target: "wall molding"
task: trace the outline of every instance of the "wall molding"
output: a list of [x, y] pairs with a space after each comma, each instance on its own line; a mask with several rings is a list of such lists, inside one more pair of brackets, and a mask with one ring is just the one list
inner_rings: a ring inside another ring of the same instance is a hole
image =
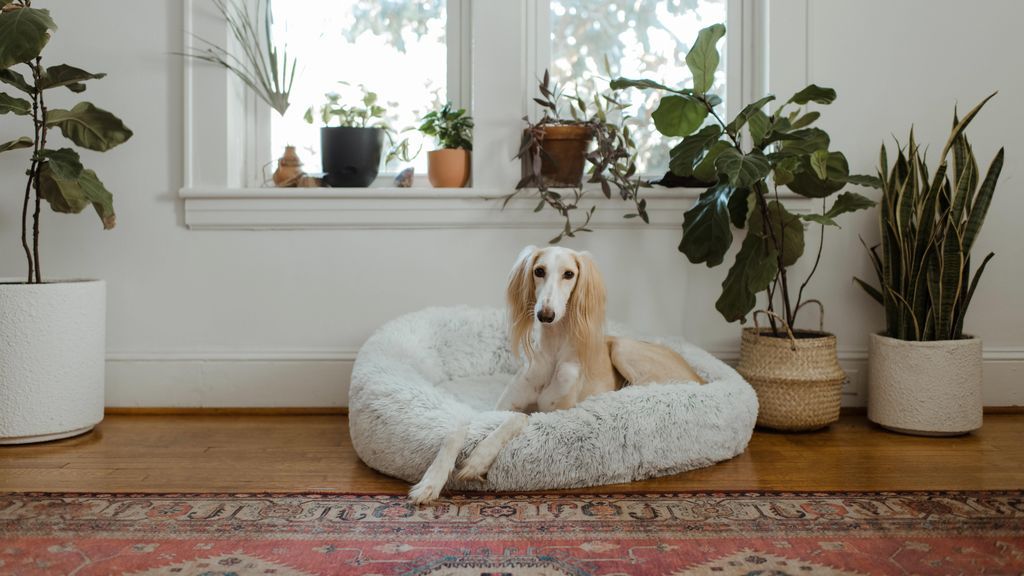
[[[107, 384], [106, 405], [112, 409], [151, 408], [226, 408], [242, 406], [253, 408], [320, 408], [339, 409], [348, 406], [348, 391], [352, 368], [358, 350], [353, 348], [339, 349], [306, 348], [269, 350], [245, 349], [202, 350], [113, 351], [107, 354]], [[985, 375], [984, 404], [988, 406], [1024, 406], [1024, 389], [1019, 384], [1024, 368], [1024, 347], [987, 347], [983, 352]], [[838, 352], [840, 363], [850, 377], [843, 391], [843, 405], [849, 407], [865, 406], [868, 349], [845, 349]], [[740, 350], [736, 349], [712, 350], [714, 355], [733, 365], [738, 361]]]

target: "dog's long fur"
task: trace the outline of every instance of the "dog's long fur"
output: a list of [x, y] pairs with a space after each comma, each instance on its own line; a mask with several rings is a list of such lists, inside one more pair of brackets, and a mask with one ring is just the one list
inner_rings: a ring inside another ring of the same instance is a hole
[[[604, 329], [606, 296], [604, 282], [590, 254], [558, 247], [538, 248], [531, 245], [521, 252], [510, 274], [507, 291], [510, 344], [513, 355], [525, 355], [526, 363], [502, 394], [496, 409], [519, 412], [556, 410], [570, 408], [590, 396], [618, 389], [625, 385], [641, 385], [658, 382], [703, 381], [679, 354], [663, 346], [629, 339], [606, 337]], [[455, 475], [462, 480], [482, 479], [504, 445], [518, 434], [526, 424], [525, 414], [514, 414], [478, 444]], [[468, 424], [461, 424], [449, 435], [427, 473], [410, 491], [410, 498], [418, 504], [436, 499], [451, 472], [455, 458], [465, 438]]]

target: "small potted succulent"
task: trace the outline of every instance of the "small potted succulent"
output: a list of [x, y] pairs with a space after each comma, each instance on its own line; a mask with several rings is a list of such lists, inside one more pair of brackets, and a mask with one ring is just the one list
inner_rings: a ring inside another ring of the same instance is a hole
[[885, 309], [886, 331], [871, 335], [869, 357], [868, 419], [894, 431], [923, 435], [957, 435], [976, 430], [982, 426], [982, 339], [963, 333], [965, 316], [983, 271], [994, 254], [988, 253], [972, 275], [971, 252], [987, 214], [1003, 164], [1004, 151], [1000, 148], [983, 177], [964, 131], [993, 93], [959, 120], [954, 113], [953, 129], [939, 157], [939, 164], [929, 176], [923, 152], [911, 132], [906, 148], [899, 147], [895, 163], [889, 168], [885, 146], [881, 148], [879, 171], [883, 193], [879, 214], [881, 242], [868, 250], [879, 283], [878, 288], [854, 278]]
[[55, 281], [42, 275], [40, 237], [42, 201], [58, 213], [78, 213], [90, 207], [97, 213], [104, 229], [115, 227], [113, 197], [93, 170], [84, 167], [77, 150], [64, 144], [101, 153], [126, 142], [133, 134], [115, 115], [83, 100], [69, 109], [53, 107], [49, 95], [58, 90], [85, 92], [88, 82], [106, 76], [63, 64], [44, 66], [42, 52], [57, 27], [48, 10], [33, 7], [28, 0], [2, 1], [0, 29], [0, 115], [12, 114], [8, 129], [24, 135], [0, 144], [0, 153], [26, 154], [21, 244], [27, 262], [27, 275], [17, 279], [0, 279], [0, 444], [35, 442], [62, 438], [86, 432], [104, 418], [106, 286], [102, 280], [72, 279]]
[[[638, 88], [664, 94], [652, 116], [656, 129], [668, 137], [683, 137], [671, 150], [670, 167], [674, 175], [712, 182], [684, 216], [680, 249], [691, 262], [714, 267], [722, 264], [733, 243], [733, 228], [747, 230], [715, 306], [727, 321], [743, 321], [757, 306], [757, 295], [765, 295], [765, 307], [753, 313], [755, 327], [743, 329], [738, 370], [756, 389], [760, 403], [758, 425], [789, 431], [820, 429], [839, 417], [841, 386], [846, 377], [838, 364], [835, 336], [823, 331], [823, 320], [816, 331], [796, 328], [798, 313], [808, 304], [822, 305], [818, 300], [804, 298], [804, 289], [820, 264], [825, 228], [837, 225], [837, 216], [873, 206], [874, 202], [856, 192], [842, 192], [828, 205], [827, 200], [851, 183], [876, 186], [874, 177], [850, 175], [845, 155], [830, 148], [828, 133], [812, 126], [821, 113], [806, 108], [811, 104], [828, 105], [837, 98], [834, 90], [810, 84], [768, 113], [763, 109], [776, 98], [770, 94], [744, 107], [733, 120], [725, 123], [716, 110], [722, 99], [711, 91], [720, 58], [715, 44], [725, 36], [725, 26], [718, 23], [702, 30], [685, 59], [693, 77], [693, 87], [670, 87], [651, 80], [615, 79], [611, 88]], [[798, 288], [789, 268], [805, 253], [805, 224], [821, 227], [814, 267]], [[784, 187], [806, 198], [820, 200], [820, 213], [792, 214], [778, 199], [777, 190]], [[767, 319], [767, 328], [758, 326], [758, 315]]]
[[432, 186], [446, 188], [460, 188], [467, 185], [470, 175], [473, 121], [464, 109], [452, 110], [452, 103], [448, 102], [441, 109], [430, 112], [423, 118], [419, 131], [426, 135], [435, 137], [441, 149], [428, 152], [428, 178]]
[[340, 94], [335, 92], [325, 93], [325, 103], [320, 106], [318, 112], [313, 106], [307, 109], [304, 116], [307, 123], [315, 124], [315, 115], [324, 123], [320, 130], [323, 180], [330, 187], [367, 187], [376, 179], [380, 168], [385, 142], [391, 144], [385, 162], [398, 158], [408, 161], [408, 140], [397, 142], [395, 132], [388, 120], [385, 108], [378, 104], [378, 95], [361, 87], [361, 105], [344, 105]]

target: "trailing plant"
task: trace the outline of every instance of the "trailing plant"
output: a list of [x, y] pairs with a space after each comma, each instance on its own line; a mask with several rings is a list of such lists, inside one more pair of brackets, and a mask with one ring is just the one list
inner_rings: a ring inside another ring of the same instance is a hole
[[297, 58], [289, 57], [286, 43], [277, 44], [272, 34], [273, 20], [270, 0], [258, 0], [254, 3], [240, 0], [212, 0], [215, 6], [225, 20], [232, 35], [240, 48], [241, 54], [237, 56], [225, 48], [196, 36], [205, 47], [183, 55], [221, 66], [233, 73], [257, 96], [283, 117], [290, 105], [290, 97], [297, 69]]
[[[54, 211], [61, 213], [78, 213], [92, 205], [106, 230], [115, 227], [115, 215], [112, 196], [93, 170], [84, 167], [77, 151], [72, 148], [53, 146], [51, 129], [57, 129], [70, 142], [82, 148], [103, 152], [120, 145], [131, 137], [132, 133], [119, 118], [89, 102], [80, 102], [69, 109], [49, 108], [47, 101], [49, 91], [63, 87], [74, 93], [86, 91], [86, 81], [103, 78], [104, 73], [93, 73], [65, 64], [44, 67], [41, 54], [57, 26], [46, 9], [33, 8], [31, 0], [0, 0], [0, 82], [21, 94], [16, 96], [0, 91], [0, 115], [24, 116], [30, 120], [31, 134], [0, 144], [0, 153], [21, 149], [31, 149], [22, 213], [22, 243], [28, 266], [27, 283], [42, 283], [39, 248], [41, 201], [46, 200]], [[32, 213], [32, 231], [30, 244], [28, 229], [30, 208]]]
[[993, 93], [960, 119], [954, 114], [952, 131], [940, 155], [940, 162], [931, 177], [925, 161], [925, 153], [916, 142], [912, 130], [906, 148], [899, 148], [895, 164], [889, 168], [885, 145], [880, 150], [879, 172], [883, 193], [879, 214], [881, 242], [868, 249], [879, 283], [878, 289], [855, 277], [858, 284], [885, 309], [887, 335], [892, 338], [920, 341], [962, 339], [964, 318], [985, 267], [995, 254], [990, 252], [971, 277], [971, 252], [988, 210], [1003, 164], [1004, 152], [1001, 147], [989, 166], [983, 180], [965, 130]]
[[448, 102], [439, 110], [432, 111], [423, 117], [419, 131], [426, 135], [435, 137], [442, 149], [457, 149], [472, 150], [472, 131], [474, 127], [474, 122], [464, 109], [453, 110], [452, 102]]
[[[572, 187], [569, 194], [554, 191], [542, 174], [543, 161], [554, 161], [543, 147], [545, 128], [551, 126], [585, 126], [594, 139], [596, 145], [583, 156], [589, 166], [586, 183], [598, 184], [605, 198], [611, 199], [613, 186], [621, 200], [633, 203], [634, 212], [624, 214], [625, 218], [639, 218], [648, 224], [647, 201], [640, 197], [640, 188], [649, 186], [636, 172], [637, 148], [626, 123], [629, 118], [625, 111], [629, 104], [619, 100], [615, 91], [594, 95], [590, 104], [578, 95], [569, 95], [556, 84], [552, 83], [547, 69], [539, 83], [540, 96], [533, 99], [544, 109], [543, 117], [534, 124], [527, 115], [522, 118], [526, 124], [520, 148], [515, 158], [523, 162], [523, 176], [513, 193], [505, 197], [504, 205], [527, 188], [536, 188], [540, 200], [534, 211], [539, 213], [547, 205], [565, 219], [563, 227], [558, 235], [549, 241], [553, 244], [582, 232], [592, 232], [588, 226], [596, 208], [596, 204], [580, 209], [586, 197], [586, 189], [581, 185]], [[572, 214], [577, 211], [583, 212], [583, 222], [574, 221]], [[563, 108], [569, 110], [569, 118], [562, 115]]]
[[[727, 321], [743, 320], [756, 305], [759, 292], [767, 294], [766, 309], [774, 314], [777, 299], [782, 307], [781, 319], [792, 328], [803, 304], [803, 291], [819, 265], [825, 226], [837, 226], [837, 216], [869, 207], [875, 202], [855, 192], [842, 192], [828, 207], [826, 199], [843, 190], [848, 183], [877, 186], [875, 177], [850, 175], [847, 160], [841, 152], [830, 150], [830, 138], [825, 131], [812, 126], [821, 113], [806, 108], [811, 103], [826, 105], [836, 100], [836, 91], [813, 84], [796, 93], [770, 113], [764, 108], [776, 98], [770, 94], [744, 107], [730, 122], [723, 121], [716, 108], [723, 100], [711, 91], [720, 56], [716, 46], [726, 33], [725, 25], [715, 24], [700, 31], [685, 60], [694, 80], [692, 87], [670, 87], [652, 80], [618, 78], [611, 82], [612, 89], [635, 88], [658, 91], [663, 95], [652, 117], [656, 129], [665, 136], [683, 138], [670, 152], [670, 171], [681, 177], [694, 176], [711, 184], [685, 214], [680, 249], [691, 262], [716, 267], [723, 262], [733, 240], [732, 228], [746, 229], [746, 236], [727, 275], [715, 306]], [[821, 231], [814, 267], [798, 289], [788, 270], [803, 254], [805, 246], [805, 223], [819, 224]], [[779, 187], [786, 187], [800, 196], [821, 200], [821, 213], [793, 214], [779, 201]], [[774, 335], [779, 333], [775, 318], [769, 314]]]
[[[407, 138], [400, 140], [387, 115], [387, 109], [379, 104], [379, 97], [376, 92], [368, 91], [364, 85], [359, 84], [359, 105], [347, 105], [342, 102], [342, 95], [336, 92], [325, 93], [325, 102], [318, 108], [312, 105], [305, 111], [304, 118], [307, 123], [315, 125], [317, 117], [325, 127], [377, 128], [382, 130], [388, 142], [388, 151], [385, 164], [397, 159], [408, 163], [418, 154], [419, 150], [414, 153], [410, 152], [410, 144]], [[396, 107], [397, 103], [389, 102], [389, 106]], [[347, 86], [346, 82], [338, 83]]]

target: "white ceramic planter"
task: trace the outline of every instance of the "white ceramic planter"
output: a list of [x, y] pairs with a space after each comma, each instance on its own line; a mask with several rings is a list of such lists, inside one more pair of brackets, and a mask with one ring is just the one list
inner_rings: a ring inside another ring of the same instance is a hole
[[982, 341], [978, 338], [928, 342], [904, 341], [873, 333], [870, 343], [868, 396], [868, 416], [870, 420], [894, 431], [913, 434], [940, 436], [964, 434], [980, 428], [982, 424]]
[[[0, 444], [30, 443], [63, 438], [87, 432], [102, 420], [104, 407], [106, 289], [105, 282], [88, 280], [49, 283], [36, 285], [0, 283]], [[0, 282], [18, 281], [0, 278]]]

